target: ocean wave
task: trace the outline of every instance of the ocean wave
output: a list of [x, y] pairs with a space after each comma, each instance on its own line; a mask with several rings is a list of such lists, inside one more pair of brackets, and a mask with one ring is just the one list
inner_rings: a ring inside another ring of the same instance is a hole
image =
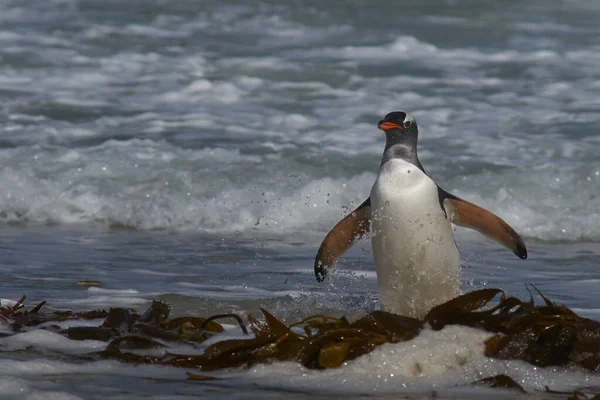
[[[96, 147], [68, 149], [35, 147], [2, 150], [0, 158], [6, 166], [0, 173], [0, 221], [5, 224], [56, 224], [95, 223], [107, 226], [120, 226], [143, 230], [159, 229], [200, 231], [221, 234], [240, 232], [290, 234], [326, 231], [340, 218], [367, 197], [376, 172], [338, 173], [337, 177], [323, 176], [323, 166], [308, 167], [309, 158], [297, 157], [282, 158], [277, 152], [257, 153], [221, 148], [185, 149], [165, 142], [134, 139], [125, 141], [110, 140]], [[501, 163], [496, 170], [451, 177], [439, 164], [431, 173], [441, 186], [500, 215], [524, 236], [544, 240], [600, 240], [600, 172], [591, 166], [567, 168], [539, 167], [506, 168]], [[343, 154], [329, 153], [331, 164]], [[578, 157], [577, 151], [567, 149], [565, 156]], [[432, 157], [431, 153], [425, 153], [424, 162]]]

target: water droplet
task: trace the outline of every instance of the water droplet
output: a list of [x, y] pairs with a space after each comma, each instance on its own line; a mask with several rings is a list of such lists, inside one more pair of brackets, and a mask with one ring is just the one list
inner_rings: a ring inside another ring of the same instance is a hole
[[423, 228], [424, 226], [424, 224], [420, 224], [420, 228]]

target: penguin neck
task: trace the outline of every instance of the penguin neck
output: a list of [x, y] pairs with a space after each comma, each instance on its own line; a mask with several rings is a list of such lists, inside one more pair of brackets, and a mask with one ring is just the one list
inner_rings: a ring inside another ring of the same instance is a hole
[[386, 137], [386, 146], [383, 155], [381, 166], [382, 166], [388, 161], [395, 159], [400, 159], [414, 165], [425, 173], [424, 169], [418, 158], [417, 151], [417, 138], [397, 135], [391, 135]]

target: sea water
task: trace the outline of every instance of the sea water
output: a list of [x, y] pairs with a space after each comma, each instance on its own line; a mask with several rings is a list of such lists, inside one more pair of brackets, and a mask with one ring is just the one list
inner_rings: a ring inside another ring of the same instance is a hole
[[[428, 174], [442, 187], [501, 216], [523, 236], [530, 254], [525, 261], [474, 232], [456, 228], [456, 239], [464, 262], [463, 291], [496, 286], [527, 301], [530, 282], [552, 300], [567, 305], [583, 316], [600, 319], [600, 238], [600, 2], [571, 0], [511, 2], [441, 1], [402, 2], [386, 1], [319, 2], [315, 1], [63, 0], [0, 3], [0, 296], [4, 305], [27, 295], [27, 305], [47, 301], [46, 310], [127, 307], [142, 310], [155, 298], [171, 303], [174, 315], [210, 315], [222, 312], [255, 313], [263, 306], [288, 323], [318, 312], [353, 315], [378, 309], [376, 282], [369, 241], [355, 245], [326, 283], [316, 283], [311, 265], [322, 238], [335, 223], [367, 197], [379, 167], [385, 137], [375, 124], [389, 111], [404, 110], [414, 115], [420, 125], [419, 156]], [[481, 351], [486, 334], [459, 327], [449, 327], [406, 343], [387, 345], [334, 371], [311, 371], [286, 363], [222, 373], [216, 382], [186, 382], [183, 369], [126, 365], [113, 361], [75, 363], [66, 356], [102, 348], [98, 342], [72, 343], [49, 332], [26, 332], [0, 340], [0, 398], [191, 398], [195, 396], [253, 398], [336, 396], [415, 396], [437, 394], [450, 397], [506, 396], [505, 392], [464, 386], [477, 379], [502, 372], [510, 375], [532, 393], [600, 386], [598, 375], [483, 358]], [[101, 280], [101, 288], [76, 285], [80, 280]], [[415, 360], [424, 365], [423, 374], [411, 374]]]

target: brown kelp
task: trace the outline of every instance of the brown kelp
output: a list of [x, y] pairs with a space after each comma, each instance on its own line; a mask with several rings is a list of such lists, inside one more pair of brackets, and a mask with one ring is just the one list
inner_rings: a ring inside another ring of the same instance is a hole
[[[465, 294], [433, 308], [422, 320], [379, 311], [374, 311], [354, 321], [322, 315], [314, 315], [288, 326], [263, 308], [261, 320], [247, 315], [251, 336], [242, 318], [234, 314], [217, 315], [207, 318], [188, 316], [169, 319], [170, 306], [157, 300], [141, 315], [134, 311], [121, 308], [74, 313], [70, 312], [42, 313], [43, 302], [28, 311], [24, 308], [25, 296], [12, 307], [0, 307], [0, 319], [15, 332], [43, 323], [71, 319], [105, 319], [99, 327], [74, 327], [62, 329], [55, 325], [45, 324], [43, 329], [49, 329], [75, 340], [100, 340], [108, 343], [105, 350], [88, 357], [117, 359], [123, 362], [157, 364], [211, 371], [240, 367], [247, 367], [260, 363], [279, 361], [295, 361], [310, 369], [334, 368], [371, 351], [381, 344], [408, 341], [417, 336], [427, 326], [437, 331], [448, 325], [462, 325], [495, 333], [485, 344], [485, 355], [493, 358], [522, 360], [538, 366], [560, 366], [581, 368], [600, 374], [600, 322], [581, 317], [565, 306], [555, 304], [538, 292], [543, 300], [543, 305], [535, 305], [532, 295], [528, 302], [506, 296], [501, 289], [482, 289]], [[176, 354], [168, 351], [172, 343], [185, 343], [194, 346], [225, 330], [216, 320], [226, 318], [235, 320], [246, 337], [218, 341], [205, 348], [201, 354]], [[524, 391], [519, 385], [505, 374], [481, 379], [475, 383]], [[215, 377], [188, 373], [189, 380], [210, 380]], [[158, 355], [140, 355], [139, 350], [156, 350]]]

